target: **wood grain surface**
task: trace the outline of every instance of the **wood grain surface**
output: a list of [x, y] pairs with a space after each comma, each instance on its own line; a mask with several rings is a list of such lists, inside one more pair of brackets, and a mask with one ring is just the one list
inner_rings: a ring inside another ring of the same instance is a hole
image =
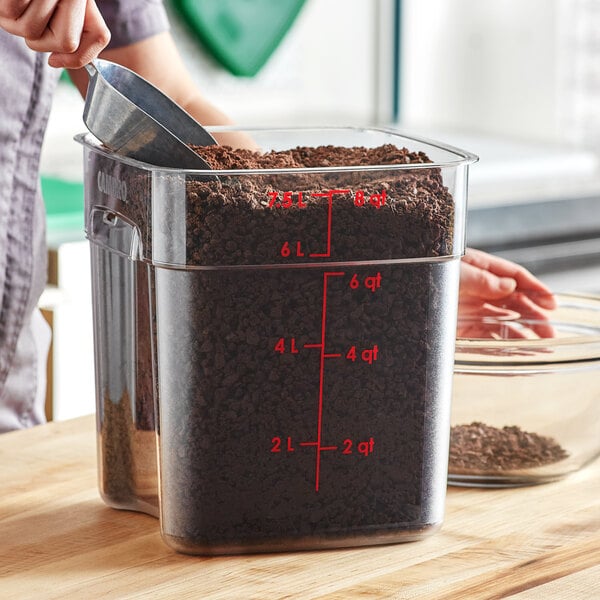
[[161, 541], [158, 521], [150, 516], [110, 509], [103, 504], [97, 493], [94, 420], [87, 417], [0, 436], [0, 599], [5, 600], [168, 598], [181, 599], [289, 599], [318, 600], [374, 599], [483, 600], [501, 598], [563, 600], [600, 598], [600, 460], [560, 482], [531, 487], [497, 490], [449, 488], [446, 520], [441, 531], [422, 541], [369, 548], [207, 558], [178, 555]]

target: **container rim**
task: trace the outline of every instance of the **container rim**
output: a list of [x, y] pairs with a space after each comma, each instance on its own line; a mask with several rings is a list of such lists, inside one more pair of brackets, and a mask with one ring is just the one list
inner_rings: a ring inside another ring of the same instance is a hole
[[288, 168], [250, 169], [216, 169], [212, 170], [202, 169], [183, 169], [158, 166], [136, 160], [111, 151], [89, 132], [79, 133], [74, 136], [75, 141], [111, 158], [141, 169], [164, 172], [192, 174], [200, 176], [230, 175], [299, 174], [337, 172], [365, 172], [374, 171], [407, 170], [456, 167], [473, 164], [480, 159], [477, 155], [442, 142], [406, 133], [398, 129], [387, 127], [329, 126], [297, 126], [293, 127], [243, 126], [205, 126], [211, 134], [216, 133], [242, 132], [249, 133], [255, 132], [264, 133], [269, 131], [307, 133], [313, 131], [373, 132], [394, 136], [400, 139], [430, 146], [454, 155], [458, 158], [454, 160], [435, 161], [428, 163], [370, 165]]

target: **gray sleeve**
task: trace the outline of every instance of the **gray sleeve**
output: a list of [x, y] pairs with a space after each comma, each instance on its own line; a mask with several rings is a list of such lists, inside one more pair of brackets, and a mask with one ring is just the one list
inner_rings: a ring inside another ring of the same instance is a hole
[[165, 31], [169, 29], [168, 18], [162, 0], [97, 0], [98, 7], [111, 33], [111, 40], [107, 48], [117, 48], [131, 44]]

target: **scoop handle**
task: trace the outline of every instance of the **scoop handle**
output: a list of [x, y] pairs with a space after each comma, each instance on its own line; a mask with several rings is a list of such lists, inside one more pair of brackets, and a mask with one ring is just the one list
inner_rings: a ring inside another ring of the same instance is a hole
[[98, 74], [98, 70], [93, 60], [92, 62], [85, 64], [85, 68], [88, 73], [89, 77], [91, 78]]

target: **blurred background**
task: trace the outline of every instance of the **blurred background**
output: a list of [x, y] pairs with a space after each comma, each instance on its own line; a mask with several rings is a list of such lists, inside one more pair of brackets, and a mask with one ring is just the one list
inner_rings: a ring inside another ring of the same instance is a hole
[[[242, 125], [373, 125], [389, 127], [459, 146], [481, 157], [471, 172], [467, 234], [467, 244], [508, 258], [526, 266], [556, 291], [600, 292], [600, 3], [594, 0], [478, 0], [239, 0], [166, 0], [174, 38], [194, 79], [204, 94]], [[49, 418], [64, 419], [95, 411], [88, 247], [83, 235], [82, 156], [72, 136], [85, 129], [81, 118], [83, 102], [71, 84], [63, 80], [56, 96], [42, 153], [42, 188], [47, 208], [50, 255], [49, 284], [41, 302], [54, 331], [48, 407]]]

